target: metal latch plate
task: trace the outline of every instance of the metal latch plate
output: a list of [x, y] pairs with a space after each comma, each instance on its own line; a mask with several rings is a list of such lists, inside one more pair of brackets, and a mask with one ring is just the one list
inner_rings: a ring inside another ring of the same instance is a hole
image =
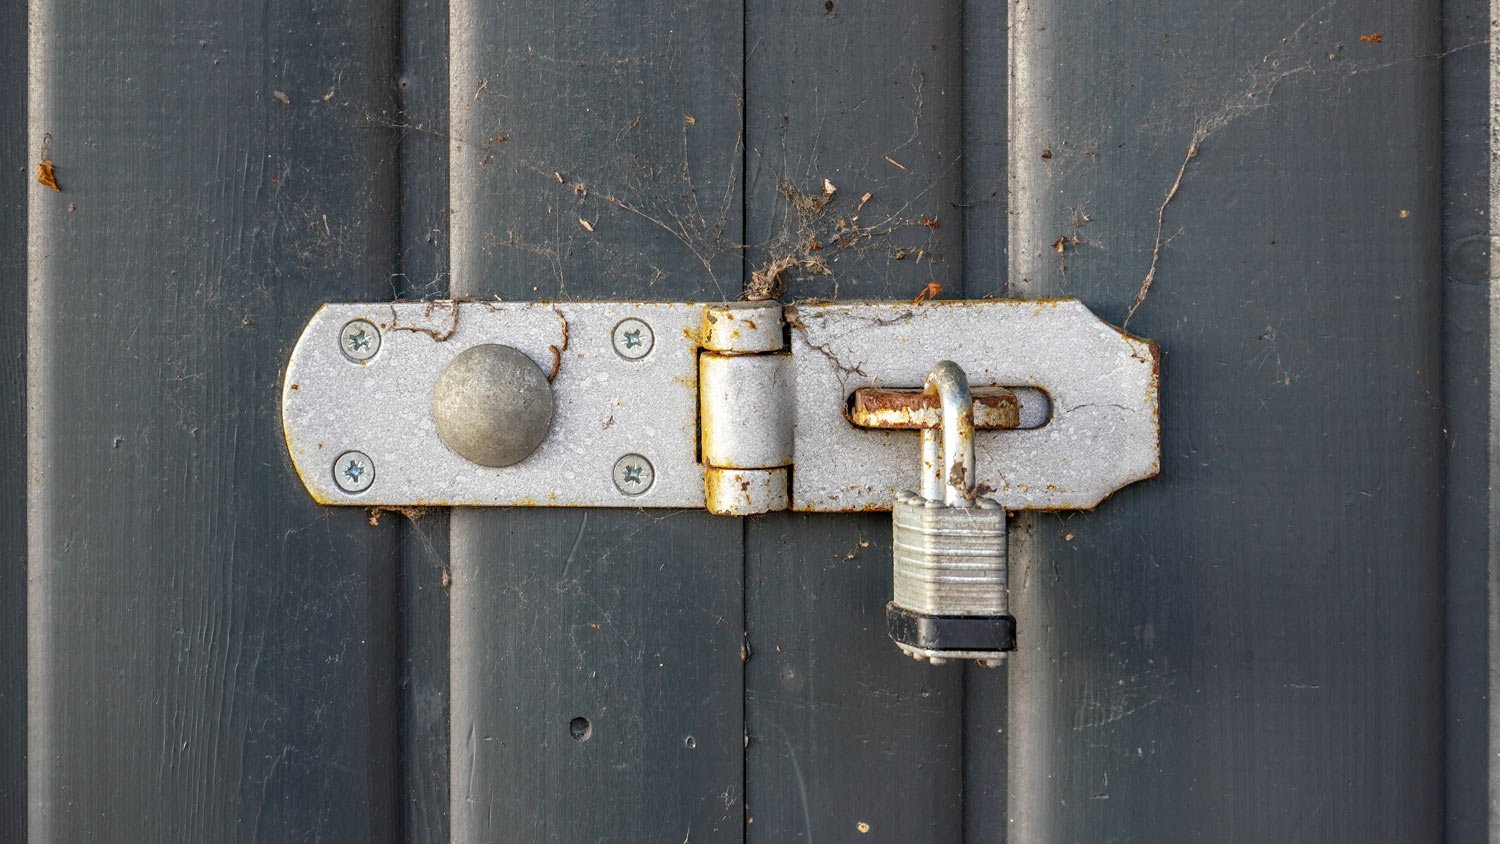
[[[698, 454], [699, 303], [568, 302], [327, 304], [311, 319], [291, 357], [283, 386], [283, 426], [293, 462], [312, 496], [321, 503], [372, 506], [543, 506], [704, 507], [704, 477]], [[1156, 345], [1108, 326], [1075, 300], [982, 300], [917, 304], [865, 302], [787, 306], [794, 396], [792, 507], [804, 511], [888, 510], [898, 490], [916, 488], [917, 438], [913, 432], [856, 429], [844, 416], [848, 398], [859, 386], [918, 387], [935, 360], [952, 359], [966, 369], [974, 386], [1040, 387], [1051, 400], [1050, 419], [1038, 428], [978, 433], [979, 481], [1007, 510], [1090, 508], [1120, 486], [1155, 475], [1159, 468], [1158, 373]], [[465, 460], [441, 443], [432, 421], [431, 394], [444, 367], [463, 350], [484, 343], [506, 344], [524, 353], [551, 377], [556, 406], [549, 435], [531, 456], [512, 466], [488, 469]], [[337, 457], [352, 451], [368, 457], [373, 479], [352, 493], [336, 481]], [[346, 353], [340, 338], [357, 319], [378, 329], [378, 350], [362, 361]], [[650, 486], [627, 494], [615, 480], [617, 465], [626, 455], [639, 455], [649, 467]], [[646, 326], [650, 352], [620, 345], [619, 330]]]
[[1039, 387], [1051, 398], [1047, 423], [1023, 429], [977, 432], [978, 485], [1007, 509], [1088, 509], [1124, 485], [1156, 475], [1159, 470], [1158, 347], [1104, 323], [1077, 300], [979, 300], [919, 304], [862, 302], [789, 306], [788, 311], [796, 382], [794, 509], [810, 511], [887, 510], [899, 490], [916, 489], [916, 441], [909, 432], [856, 429], [843, 419], [844, 401], [858, 387], [919, 387], [935, 361], [946, 359], [959, 363], [974, 386]]

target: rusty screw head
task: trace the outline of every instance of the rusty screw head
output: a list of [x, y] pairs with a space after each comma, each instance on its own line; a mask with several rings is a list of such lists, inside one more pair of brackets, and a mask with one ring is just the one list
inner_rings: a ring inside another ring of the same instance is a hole
[[375, 325], [365, 319], [355, 319], [344, 325], [339, 334], [339, 342], [342, 353], [351, 361], [362, 363], [374, 357], [379, 350], [381, 343], [381, 335]]
[[634, 453], [621, 456], [614, 465], [612, 475], [615, 486], [624, 494], [634, 496], [646, 492], [654, 482], [654, 467], [645, 457]]
[[375, 469], [372, 460], [363, 452], [351, 450], [342, 453], [335, 459], [332, 469], [336, 484], [346, 493], [357, 494], [369, 489], [375, 479]]
[[643, 358], [650, 353], [654, 344], [654, 335], [649, 325], [638, 318], [627, 318], [616, 325], [612, 332], [612, 340], [615, 351], [622, 357], [629, 360], [635, 360]]

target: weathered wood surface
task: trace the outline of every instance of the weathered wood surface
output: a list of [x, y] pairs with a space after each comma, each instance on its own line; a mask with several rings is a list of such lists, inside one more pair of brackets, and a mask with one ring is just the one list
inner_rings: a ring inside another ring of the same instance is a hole
[[1078, 295], [1104, 316], [1162, 343], [1163, 465], [1161, 479], [1124, 490], [1089, 514], [1028, 517], [1015, 546], [1012, 596], [1023, 643], [1009, 675], [1009, 834], [1015, 841], [1436, 841], [1443, 831], [1443, 480], [1440, 9], [1436, 2], [1247, 4], [1202, 18], [1180, 8], [1034, 2], [1012, 5], [1010, 291], [1020, 295]]
[[[451, 799], [453, 841], [739, 841], [743, 791], [742, 524], [697, 511], [455, 510], [452, 519]], [[738, 3], [621, 5], [578, 0], [552, 4], [458, 0], [450, 8], [452, 290], [457, 295], [514, 299], [712, 299], [737, 293], [741, 261], [741, 8]]]
[[164, 0], [118, 3], [103, 15], [94, 3], [46, 0], [31, 5], [28, 152], [53, 158], [61, 193], [29, 186], [29, 835], [35, 842], [396, 840], [394, 527], [372, 528], [359, 509], [326, 509], [312, 504], [291, 468], [279, 429], [279, 371], [308, 316], [323, 301], [388, 297], [396, 187], [391, 79], [393, 9], [388, 3], [244, 4], [236, 7]]

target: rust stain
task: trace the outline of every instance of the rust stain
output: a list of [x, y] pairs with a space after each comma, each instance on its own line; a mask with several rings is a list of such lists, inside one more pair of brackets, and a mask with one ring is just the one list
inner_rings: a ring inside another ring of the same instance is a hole
[[[925, 394], [919, 389], [887, 389], [866, 387], [854, 391], [846, 416], [857, 427], [891, 430], [916, 430], [941, 427], [940, 399], [935, 395]], [[1004, 387], [973, 388], [973, 424], [978, 430], [1015, 429], [1020, 423], [1020, 402], [1013, 391]]]

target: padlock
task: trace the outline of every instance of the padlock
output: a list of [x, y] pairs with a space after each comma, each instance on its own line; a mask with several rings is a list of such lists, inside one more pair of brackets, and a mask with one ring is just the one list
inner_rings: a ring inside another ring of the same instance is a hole
[[888, 634], [906, 654], [940, 665], [950, 659], [970, 659], [991, 667], [998, 666], [1005, 653], [1015, 649], [1015, 620], [1008, 612], [1007, 513], [996, 501], [976, 494], [973, 403], [966, 374], [955, 362], [944, 360], [936, 364], [925, 379], [924, 392], [937, 395], [941, 405], [941, 429], [922, 429], [921, 492], [900, 492], [893, 505], [893, 599], [887, 606]]

